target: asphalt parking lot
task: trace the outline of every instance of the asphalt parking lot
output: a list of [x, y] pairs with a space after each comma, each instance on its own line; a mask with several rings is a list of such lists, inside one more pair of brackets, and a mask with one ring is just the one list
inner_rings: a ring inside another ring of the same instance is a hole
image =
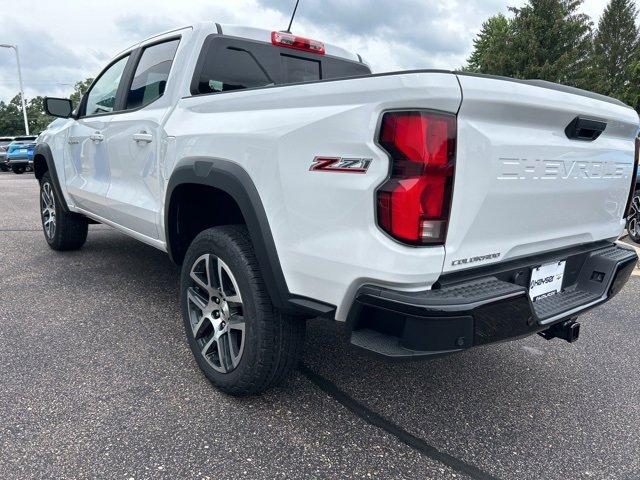
[[[316, 384], [300, 371], [286, 384], [261, 397], [238, 400], [217, 392], [199, 371], [186, 344], [178, 308], [177, 271], [166, 255], [101, 225], [91, 226], [87, 245], [80, 252], [58, 253], [47, 248], [40, 229], [34, 176], [7, 174], [0, 176], [0, 478], [137, 478], [373, 478], [640, 479], [640, 276], [634, 276], [621, 294], [609, 303], [581, 317], [582, 335], [576, 345], [534, 337], [430, 361], [389, 363], [358, 354], [341, 344], [337, 327], [315, 319], [309, 324], [305, 362], [316, 375]], [[343, 392], [364, 407], [388, 420], [400, 438], [366, 422], [318, 386], [318, 382]], [[401, 441], [403, 435], [413, 438], [414, 448]]]

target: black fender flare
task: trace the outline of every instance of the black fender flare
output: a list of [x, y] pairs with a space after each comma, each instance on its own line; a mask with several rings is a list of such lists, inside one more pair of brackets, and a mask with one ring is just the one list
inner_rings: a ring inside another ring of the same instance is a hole
[[47, 170], [49, 172], [55, 192], [60, 200], [61, 208], [67, 213], [69, 209], [62, 191], [50, 146], [45, 143], [38, 143], [34, 150], [34, 174], [39, 181]]
[[170, 243], [173, 236], [171, 221], [171, 201], [173, 193], [178, 186], [185, 184], [196, 184], [210, 186], [225, 192], [236, 202], [243, 216], [253, 244], [255, 252], [267, 290], [275, 306], [289, 313], [330, 317], [335, 316], [335, 306], [304, 297], [295, 296], [290, 293], [279, 259], [267, 216], [257, 188], [246, 170], [236, 163], [225, 159], [205, 157], [189, 157], [181, 160], [169, 179], [165, 200], [165, 236], [169, 255], [174, 262], [178, 263], [182, 260], [176, 257], [176, 246]]

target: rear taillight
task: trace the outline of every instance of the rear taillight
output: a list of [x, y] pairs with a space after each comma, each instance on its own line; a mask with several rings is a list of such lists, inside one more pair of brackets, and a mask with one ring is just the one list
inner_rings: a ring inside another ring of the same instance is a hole
[[379, 226], [391, 236], [401, 242], [416, 245], [443, 244], [446, 237], [453, 187], [456, 146], [456, 118], [452, 115], [422, 111], [386, 112], [382, 119], [378, 141], [380, 145], [389, 155], [391, 165], [389, 179], [377, 190], [377, 213]]
[[282, 32], [272, 32], [271, 36], [272, 44], [281, 47], [289, 48], [323, 55], [325, 54], [325, 48], [324, 43], [306, 38]]

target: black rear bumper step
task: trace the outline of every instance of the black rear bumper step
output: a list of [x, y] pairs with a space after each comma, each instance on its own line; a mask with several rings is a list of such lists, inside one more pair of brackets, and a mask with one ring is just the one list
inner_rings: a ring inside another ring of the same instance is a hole
[[[517, 338], [540, 332], [608, 300], [618, 293], [633, 271], [638, 258], [634, 250], [616, 244], [599, 242], [588, 248], [582, 246], [572, 251], [553, 252], [546, 256], [537, 256], [529, 263], [522, 261], [491, 271], [492, 275], [479, 276], [473, 271], [468, 271], [469, 281], [457, 274], [458, 282], [441, 285], [439, 289], [416, 292], [404, 292], [373, 286], [363, 286], [358, 292], [347, 321], [351, 332], [351, 343], [356, 347], [388, 357], [405, 358], [439, 355], [459, 351], [475, 346]], [[566, 259], [565, 275], [562, 292], [533, 302], [529, 299], [528, 290], [531, 268], [541, 264]]]

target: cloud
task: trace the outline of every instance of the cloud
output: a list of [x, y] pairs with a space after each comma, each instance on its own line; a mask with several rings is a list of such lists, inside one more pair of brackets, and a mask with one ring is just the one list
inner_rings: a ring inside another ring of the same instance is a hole
[[[444, 60], [457, 62], [449, 66], [454, 69], [467, 55], [474, 35], [479, 27], [479, 20], [505, 9], [504, 2], [497, 0], [479, 0], [442, 2], [438, 0], [396, 0], [387, 3], [376, 0], [353, 0], [347, 3], [339, 0], [302, 0], [296, 16], [298, 22], [310, 23], [325, 28], [331, 29], [342, 35], [359, 37], [364, 49], [369, 44], [386, 44], [393, 47], [393, 51], [399, 52], [402, 59], [401, 64], [407, 68], [426, 66], [436, 66]], [[287, 0], [262, 0], [261, 4], [287, 15], [291, 14], [294, 2]], [[387, 63], [374, 53], [376, 62]], [[294, 20], [294, 31], [297, 24]]]
[[135, 14], [128, 13], [120, 16], [116, 19], [115, 24], [124, 37], [132, 39], [134, 43], [150, 36], [176, 27], [175, 21], [168, 17], [156, 17], [142, 16]]
[[[97, 74], [115, 54], [149, 36], [168, 29], [205, 21], [239, 24], [268, 29], [285, 29], [296, 0], [182, 0], [178, 1], [140, 0], [110, 0], [106, 2], [32, 0], [28, 18], [14, 12], [24, 11], [19, 0], [5, 0], [6, 6], [0, 19], [0, 42], [19, 44], [27, 96], [42, 95], [69, 95], [75, 82]], [[493, 14], [507, 11], [507, 5], [522, 5], [525, 0], [371, 0], [301, 0], [293, 29], [296, 33], [339, 45], [362, 55], [376, 72], [417, 68], [433, 68], [454, 69], [463, 65], [472, 48], [472, 41], [483, 21]], [[0, 100], [8, 100], [18, 92], [14, 57], [11, 51], [0, 49]], [[602, 0], [586, 0], [583, 10], [596, 20], [605, 4]]]
[[[0, 43], [18, 43], [25, 94], [29, 97], [44, 93], [55, 95], [62, 91], [68, 92], [76, 81], [82, 79], [87, 65], [94, 63], [70, 48], [62, 44], [50, 33], [37, 27], [30, 23], [28, 25], [21, 20], [14, 18], [9, 20], [5, 18], [0, 24]], [[0, 49], [0, 97], [6, 101], [18, 93], [18, 84], [16, 58], [12, 49]]]

